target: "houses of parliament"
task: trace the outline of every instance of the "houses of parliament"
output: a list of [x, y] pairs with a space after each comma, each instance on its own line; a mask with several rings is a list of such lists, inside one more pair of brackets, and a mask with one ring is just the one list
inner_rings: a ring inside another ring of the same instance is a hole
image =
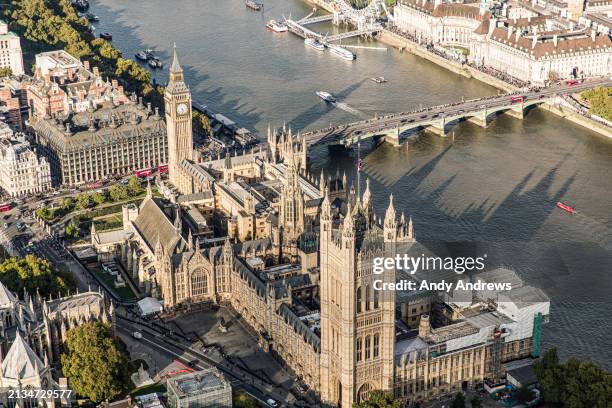
[[[325, 405], [347, 407], [366, 399], [372, 390], [385, 390], [405, 402], [422, 401], [504, 376], [505, 362], [535, 355], [539, 350], [539, 326], [548, 314], [548, 298], [539, 290], [522, 284], [506, 293], [472, 293], [468, 300], [433, 292], [400, 293], [374, 290], [374, 280], [423, 279], [419, 274], [409, 276], [400, 270], [386, 270], [382, 276], [373, 274], [374, 258], [427, 250], [415, 240], [412, 219], [396, 210], [392, 195], [384, 214], [376, 215], [369, 181], [364, 187], [349, 185], [346, 175], [309, 174], [306, 141], [287, 127], [268, 130], [266, 147], [203, 162], [193, 146], [191, 96], [175, 51], [165, 95], [169, 180], [156, 182], [165, 199], [155, 196], [150, 185], [142, 204], [124, 206], [122, 230], [92, 233], [92, 242], [102, 257], [118, 258], [144, 292], [162, 300], [166, 310], [191, 310], [215, 303], [233, 307], [256, 331], [261, 348], [279, 355], [293, 372], [320, 395]], [[494, 270], [488, 272], [493, 280], [501, 272]], [[459, 279], [453, 272], [446, 279]]]

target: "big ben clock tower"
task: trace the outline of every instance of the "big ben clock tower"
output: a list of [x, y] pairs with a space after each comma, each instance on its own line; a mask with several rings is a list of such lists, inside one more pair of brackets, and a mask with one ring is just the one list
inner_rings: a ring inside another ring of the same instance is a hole
[[170, 182], [176, 186], [180, 186], [180, 163], [185, 159], [191, 160], [193, 153], [192, 116], [191, 94], [187, 86], [184, 81], [184, 75], [177, 56], [176, 49], [174, 45], [173, 61], [169, 71], [169, 80], [166, 88], [164, 97], [165, 103], [165, 111], [168, 141], [168, 165]]

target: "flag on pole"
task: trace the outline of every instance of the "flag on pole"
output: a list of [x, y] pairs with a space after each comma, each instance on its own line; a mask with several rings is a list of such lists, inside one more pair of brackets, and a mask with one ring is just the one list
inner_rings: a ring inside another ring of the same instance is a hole
[[360, 159], [358, 159], [357, 164], [357, 171], [361, 171], [363, 167], [363, 161]]

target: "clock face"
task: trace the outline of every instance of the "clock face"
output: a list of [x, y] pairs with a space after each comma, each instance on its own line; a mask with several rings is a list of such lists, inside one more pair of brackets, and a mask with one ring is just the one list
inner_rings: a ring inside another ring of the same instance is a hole
[[188, 111], [188, 106], [184, 103], [182, 103], [177, 106], [177, 113], [182, 115], [187, 113]]

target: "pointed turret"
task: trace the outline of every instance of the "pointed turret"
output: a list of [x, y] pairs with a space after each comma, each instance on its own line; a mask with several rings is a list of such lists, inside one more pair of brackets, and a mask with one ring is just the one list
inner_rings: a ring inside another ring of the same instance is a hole
[[176, 43], [174, 43], [173, 46], [173, 60], [171, 66], [169, 70], [170, 73], [182, 73], [183, 71], [181, 65], [180, 67], [179, 59], [177, 53], [176, 47]]
[[386, 242], [390, 242], [395, 241], [397, 234], [396, 213], [393, 202], [393, 194], [390, 194], [389, 199], [389, 205], [386, 211], [384, 222], [384, 236]]
[[191, 228], [189, 228], [187, 240], [189, 250], [193, 250], [194, 249], [193, 244], [193, 240]]

